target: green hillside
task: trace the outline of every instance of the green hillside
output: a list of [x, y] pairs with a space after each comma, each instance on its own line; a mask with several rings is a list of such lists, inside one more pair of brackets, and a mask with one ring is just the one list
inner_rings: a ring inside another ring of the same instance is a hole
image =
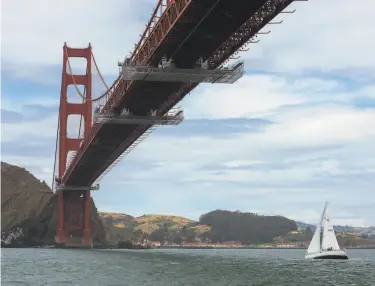
[[186, 241], [207, 241], [216, 242], [232, 240], [239, 241], [246, 244], [271, 242], [274, 237], [285, 235], [289, 232], [298, 228], [292, 220], [279, 216], [260, 216], [256, 214], [217, 210], [212, 212], [202, 215], [199, 221], [195, 221], [179, 216], [155, 214], [149, 214], [134, 218], [126, 214], [102, 212], [100, 213], [111, 241], [146, 238], [158, 241], [163, 241], [166, 237], [172, 242], [179, 243], [182, 239]]

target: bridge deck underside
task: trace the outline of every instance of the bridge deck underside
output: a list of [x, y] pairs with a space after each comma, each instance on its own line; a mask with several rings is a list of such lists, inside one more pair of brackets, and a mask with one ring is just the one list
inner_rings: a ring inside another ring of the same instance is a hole
[[[163, 55], [173, 58], [179, 68], [191, 68], [200, 57], [206, 58], [212, 55], [221, 44], [226, 40], [237, 30], [267, 1], [265, 0], [252, 1], [244, 0], [235, 1], [231, 0], [206, 0], [194, 2], [188, 7], [167, 35], [164, 40], [154, 52], [149, 64], [156, 65]], [[118, 149], [122, 142], [128, 138], [138, 125], [103, 125], [98, 130], [94, 139], [84, 152], [65, 183], [71, 185], [88, 185], [93, 183], [97, 177], [109, 167], [116, 158], [131, 145], [132, 141], [127, 145], [122, 146], [123, 151]], [[118, 112], [124, 108], [129, 108], [135, 115], [146, 115], [151, 109], [156, 110], [165, 102], [170, 95], [182, 87], [185, 83], [171, 82], [149, 82], [135, 81], [119, 102], [114, 111]], [[190, 91], [188, 87], [184, 95]]]
[[[91, 143], [86, 150], [68, 179], [66, 184], [79, 186], [86, 185], [91, 185], [100, 174], [99, 171], [103, 165], [108, 166], [114, 161], [109, 159], [117, 147], [129, 136], [136, 126], [124, 124], [124, 125], [115, 124], [113, 125], [103, 125], [100, 129]], [[107, 162], [108, 159], [111, 162]]]

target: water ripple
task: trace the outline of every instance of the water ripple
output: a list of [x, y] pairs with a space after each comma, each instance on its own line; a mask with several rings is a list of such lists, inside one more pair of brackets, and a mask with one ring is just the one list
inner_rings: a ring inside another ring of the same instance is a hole
[[122, 285], [136, 286], [140, 285], [165, 286], [183, 285], [226, 286], [265, 286], [318, 285], [327, 286], [331, 285], [348, 286], [356, 285], [361, 286], [375, 286], [375, 250], [349, 250], [350, 259], [346, 261], [316, 261], [304, 260], [304, 250], [151, 250], [139, 251], [123, 250], [74, 250], [52, 249], [2, 249], [2, 285], [68, 285], [113, 286]]

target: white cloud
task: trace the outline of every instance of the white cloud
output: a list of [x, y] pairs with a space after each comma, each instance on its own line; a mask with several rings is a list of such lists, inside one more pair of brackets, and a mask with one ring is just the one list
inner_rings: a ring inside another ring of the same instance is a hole
[[41, 96], [37, 94], [32, 93], [27, 95], [22, 98], [22, 104], [20, 104], [18, 96], [16, 100], [14, 93], [13, 95], [8, 92], [3, 92], [1, 99], [1, 108], [4, 109], [23, 113], [24, 112], [28, 112], [26, 105], [40, 105], [44, 107], [51, 107], [58, 106], [59, 102], [59, 96]]
[[38, 137], [42, 140], [43, 137], [55, 137], [57, 125], [57, 119], [56, 115], [51, 117], [42, 119], [38, 121], [28, 122], [21, 122], [17, 124], [2, 124], [2, 143], [9, 142], [13, 142], [21, 139], [26, 137], [24, 136], [32, 136], [37, 139]]
[[375, 49], [375, 38], [370, 36], [375, 34], [374, 16], [375, 10], [375, 2], [371, 0], [360, 0], [356, 1], [344, 0], [316, 0], [305, 2], [294, 2], [287, 10], [297, 9], [294, 14], [280, 14], [274, 20], [275, 22], [283, 20], [281, 25], [266, 25], [264, 31], [272, 30], [269, 35], [259, 35], [260, 42], [252, 45], [249, 52], [240, 54], [249, 60], [249, 68], [266, 68], [273, 71], [290, 72], [299, 72], [303, 70], [317, 70], [325, 72], [335, 72], [340, 75], [345, 69], [350, 74], [355, 75], [357, 71], [350, 73], [351, 69], [363, 69], [364, 72], [357, 75], [373, 78], [373, 73], [375, 69], [375, 60], [372, 54]]
[[201, 180], [234, 182], [248, 182], [259, 183], [257, 182], [265, 183], [269, 182], [282, 183], [296, 183], [308, 181], [317, 175], [328, 173], [334, 175], [339, 173], [336, 166], [330, 166], [331, 161], [324, 161], [320, 162], [316, 162], [300, 166], [301, 165], [291, 166], [286, 169], [276, 169], [267, 171], [261, 170], [231, 170], [223, 171], [218, 174], [214, 172], [210, 172], [200, 178]]
[[[117, 73], [117, 61], [124, 58], [139, 39], [139, 35], [144, 28], [145, 20], [139, 18], [151, 14], [155, 2], [142, 0], [138, 2], [113, 0], [106, 1], [105, 5], [100, 0], [66, 1], [57, 1], [39, 0], [31, 2], [26, 0], [10, 0], [2, 2], [2, 26], [2, 59], [6, 64], [5, 68], [10, 69], [17, 75], [30, 77], [35, 76], [25, 67], [44, 67], [52, 65], [61, 65], [63, 48], [65, 40], [70, 47], [86, 47], [91, 42], [98, 63], [102, 72], [107, 73]], [[30, 74], [24, 74], [25, 69]], [[43, 75], [41, 70], [39, 75]]]
[[229, 161], [222, 164], [223, 166], [228, 167], [236, 167], [251, 166], [258, 165], [265, 162], [259, 161], [250, 161], [242, 160], [239, 160], [235, 161]]
[[[167, 138], [155, 137], [137, 147], [138, 156], [145, 159], [151, 157], [157, 160], [175, 160], [175, 157], [186, 162], [195, 157], [205, 159], [207, 163], [215, 162], [219, 159], [225, 161], [241, 160], [262, 161], [265, 156], [271, 156], [270, 151], [298, 148], [305, 148], [326, 147], [344, 144], [355, 144], [369, 147], [375, 136], [375, 131], [369, 127], [369, 123], [375, 121], [375, 113], [373, 109], [360, 111], [353, 108], [337, 105], [327, 106], [323, 105], [290, 110], [286, 113], [274, 115], [270, 118], [277, 123], [269, 125], [264, 132], [244, 133], [233, 138], [210, 139], [206, 136], [187, 138], [175, 139], [166, 145]], [[153, 150], [163, 150], [167, 152], [156, 152]], [[181, 152], [181, 150], [191, 150], [188, 152]]]
[[229, 118], [234, 117], [243, 117], [249, 115], [259, 116], [283, 105], [303, 103], [306, 99], [298, 96], [298, 94], [292, 94], [288, 92], [279, 91], [285, 84], [285, 80], [278, 77], [271, 77], [267, 75], [256, 75], [254, 76], [245, 76], [233, 85], [206, 85], [202, 85], [203, 92], [199, 94], [197, 93], [193, 94], [195, 100], [191, 101], [192, 107], [188, 102], [187, 107], [187, 115], [192, 118], [193, 117]]
[[[333, 102], [350, 103], [350, 101], [360, 96], [369, 97], [374, 97], [375, 93], [375, 85], [370, 84], [357, 87], [353, 86], [354, 91], [348, 91], [345, 86], [345, 82], [334, 79], [327, 79], [315, 77], [305, 77], [289, 78], [278, 75], [244, 75], [239, 81], [232, 85], [210, 85], [202, 84], [196, 92], [190, 95], [185, 101], [187, 118], [230, 118], [253, 117], [268, 117], [273, 114], [283, 112], [278, 108], [291, 106], [299, 104], [304, 105], [323, 102]], [[300, 112], [304, 112], [302, 108]]]
[[268, 134], [264, 141], [275, 140], [286, 147], [301, 146], [316, 146], [349, 142], [355, 140], [359, 142], [375, 136], [375, 132], [372, 128], [368, 128], [368, 123], [375, 119], [375, 110], [368, 110], [360, 111], [348, 107], [332, 106], [324, 107], [312, 108], [308, 107], [286, 113], [278, 116], [278, 121], [284, 124], [271, 126], [267, 132]]
[[[307, 210], [296, 214], [290, 213], [289, 217], [298, 221], [301, 221], [309, 223], [316, 225], [321, 215], [320, 210], [321, 209], [316, 209], [318, 210]], [[332, 220], [335, 225], [350, 225], [360, 227], [364, 227], [368, 226], [368, 222], [364, 219], [360, 219], [360, 218], [357, 219], [341, 217], [337, 215], [337, 213], [330, 211], [330, 215]]]

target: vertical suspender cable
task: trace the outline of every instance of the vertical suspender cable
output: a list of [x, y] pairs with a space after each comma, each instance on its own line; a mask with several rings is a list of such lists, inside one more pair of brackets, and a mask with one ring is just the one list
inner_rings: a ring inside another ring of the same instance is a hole
[[[78, 135], [78, 139], [79, 139], [81, 134], [81, 130], [82, 120], [83, 116], [81, 114], [80, 118], [79, 131]], [[86, 86], [84, 89], [84, 95], [86, 95]], [[82, 99], [82, 103], [84, 103], [85, 99], [83, 97]]]
[[52, 191], [54, 191], [55, 176], [57, 156], [58, 144], [59, 135], [60, 121], [60, 111], [59, 109], [57, 120], [58, 120], [57, 125], [56, 139], [55, 146], [54, 164], [54, 167], [52, 177], [52, 184], [51, 182]]

